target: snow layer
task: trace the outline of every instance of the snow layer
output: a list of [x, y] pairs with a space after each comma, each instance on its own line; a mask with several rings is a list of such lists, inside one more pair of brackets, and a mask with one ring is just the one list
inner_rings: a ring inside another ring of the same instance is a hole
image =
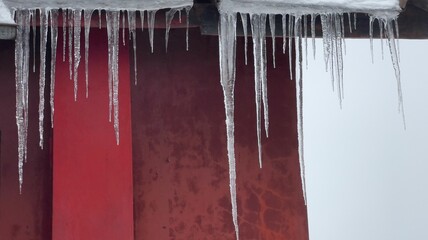
[[189, 6], [193, 6], [193, 0], [127, 0], [125, 1], [109, 0], [42, 0], [6, 0], [5, 3], [8, 7], [13, 8], [21, 9], [26, 8], [56, 8], [79, 9], [93, 9], [116, 10], [142, 10], [140, 9], [149, 10], [156, 10], [166, 8], [177, 8]]
[[15, 24], [15, 23], [11, 16], [11, 13], [8, 7], [4, 4], [2, 0], [0, 0], [0, 24]]
[[277, 14], [306, 14], [317, 13], [319, 14], [324, 13], [355, 12], [374, 13], [378, 11], [400, 11], [401, 9], [399, 0], [298, 0], [300, 1], [292, 0], [223, 0], [219, 7], [220, 12], [235, 12]]

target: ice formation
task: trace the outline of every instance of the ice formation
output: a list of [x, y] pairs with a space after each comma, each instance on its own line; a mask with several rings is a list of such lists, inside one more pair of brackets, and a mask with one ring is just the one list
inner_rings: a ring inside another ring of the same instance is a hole
[[[259, 1], [237, 0], [223, 0], [219, 6], [220, 15], [219, 34], [220, 78], [224, 95], [227, 135], [227, 144], [232, 212], [232, 218], [238, 240], [239, 234], [236, 189], [236, 169], [234, 139], [234, 101], [236, 42], [236, 26], [239, 13], [243, 26], [245, 41], [245, 61], [247, 65], [247, 41], [250, 28], [253, 42], [255, 101], [257, 123], [258, 161], [262, 168], [262, 111], [265, 134], [268, 138], [269, 122], [267, 82], [266, 30], [268, 24], [272, 41], [272, 60], [275, 68], [275, 37], [277, 29], [275, 18], [282, 18], [283, 53], [288, 52], [290, 68], [290, 78], [296, 80], [297, 121], [299, 158], [303, 196], [306, 203], [304, 151], [303, 140], [303, 80], [302, 61], [308, 57], [307, 48], [309, 25], [315, 57], [315, 20], [320, 19], [322, 27], [324, 58], [327, 70], [331, 72], [332, 85], [338, 95], [340, 104], [344, 96], [343, 85], [343, 54], [345, 50], [345, 19], [348, 19], [349, 31], [356, 27], [356, 14], [352, 25], [351, 12], [362, 12], [370, 15], [370, 38], [373, 39], [373, 24], [376, 20], [380, 27], [380, 36], [386, 36], [397, 80], [398, 106], [404, 117], [403, 100], [401, 88], [398, 44], [395, 39], [399, 36], [396, 20], [400, 8], [397, 0], [380, 0], [376, 1], [360, 0], [302, 0], [297, 4], [291, 0], [273, 0]], [[192, 0], [147, 1], [130, 0], [125, 3], [116, 1], [56, 0], [33, 1], [29, 0], [5, 1], [13, 10], [15, 19], [18, 24], [15, 51], [16, 83], [16, 120], [18, 132], [18, 161], [20, 190], [23, 182], [23, 165], [27, 158], [28, 104], [28, 80], [30, 65], [30, 33], [33, 32], [33, 44], [35, 44], [36, 19], [39, 15], [40, 29], [39, 121], [40, 147], [43, 147], [44, 98], [46, 70], [45, 64], [47, 41], [49, 31], [51, 45], [50, 100], [52, 127], [54, 118], [55, 76], [58, 30], [58, 19], [61, 15], [63, 31], [63, 59], [64, 63], [68, 53], [69, 77], [74, 83], [74, 98], [78, 101], [78, 71], [81, 58], [80, 54], [81, 48], [80, 44], [82, 17], [84, 26], [84, 47], [86, 98], [89, 93], [89, 77], [88, 68], [90, 27], [92, 14], [97, 10], [101, 27], [101, 9], [105, 12], [108, 40], [108, 57], [109, 119], [113, 123], [117, 144], [119, 144], [119, 59], [120, 27], [122, 23], [122, 43], [126, 44], [124, 27], [128, 25], [129, 37], [133, 41], [134, 81], [137, 85], [136, 42], [137, 11], [143, 28], [146, 16], [152, 53], [153, 51], [155, 17], [158, 9], [171, 8], [166, 13], [165, 47], [167, 51], [171, 22], [178, 11], [180, 22], [183, 9], [188, 16]], [[35, 71], [35, 45], [33, 45], [33, 71]], [[189, 45], [188, 30], [186, 30], [186, 50]]]
[[[272, 50], [275, 54], [274, 38], [276, 30], [275, 15], [279, 15], [282, 19], [283, 53], [285, 54], [288, 46], [290, 78], [296, 80], [296, 89], [298, 144], [299, 159], [303, 194], [303, 198], [306, 204], [306, 192], [303, 135], [303, 73], [302, 66], [303, 59], [308, 57], [307, 49], [308, 35], [308, 18], [310, 18], [311, 35], [315, 58], [315, 37], [316, 33], [315, 24], [316, 19], [320, 17], [322, 28], [324, 58], [327, 71], [330, 71], [333, 89], [337, 91], [340, 106], [344, 97], [343, 76], [343, 55], [346, 50], [345, 45], [345, 14], [348, 19], [349, 31], [352, 32], [351, 13], [360, 12], [370, 14], [370, 37], [373, 38], [373, 22], [376, 18], [379, 23], [380, 35], [387, 37], [397, 82], [399, 108], [404, 118], [403, 99], [402, 95], [396, 38], [398, 37], [397, 17], [400, 10], [399, 1], [395, 0], [384, 0], [376, 1], [358, 0], [354, 1], [346, 0], [302, 0], [297, 2], [290, 0], [261, 0], [257, 1], [239, 0], [224, 0], [219, 4], [220, 18], [219, 29], [221, 82], [223, 87], [226, 115], [228, 152], [230, 171], [230, 189], [233, 221], [237, 239], [239, 239], [238, 217], [236, 202], [236, 181], [234, 146], [234, 127], [233, 123], [234, 101], [233, 97], [235, 78], [236, 32], [236, 15], [240, 14], [244, 31], [245, 43], [247, 49], [247, 16], [249, 16], [253, 42], [255, 97], [257, 128], [258, 155], [260, 167], [262, 166], [261, 123], [262, 102], [263, 108], [266, 137], [268, 136], [268, 125], [269, 121], [268, 110], [266, 66], [266, 22], [269, 21], [270, 32], [272, 36]], [[295, 62], [293, 65], [293, 45], [295, 53]], [[354, 13], [354, 29], [356, 25], [356, 18]], [[248, 54], [245, 50], [245, 60]], [[273, 56], [273, 63], [275, 68], [275, 60]], [[295, 69], [293, 78], [293, 68]]]
[[[89, 38], [92, 16], [95, 10], [101, 16], [101, 10], [105, 11], [108, 40], [108, 53], [109, 75], [108, 79], [109, 93], [109, 120], [113, 119], [113, 125], [117, 144], [119, 144], [119, 48], [119, 35], [120, 21], [122, 18], [122, 40], [125, 44], [125, 27], [128, 26], [129, 35], [133, 43], [135, 85], [137, 81], [136, 46], [136, 13], [140, 13], [142, 28], [144, 24], [145, 10], [147, 14], [151, 46], [153, 52], [153, 38], [155, 15], [158, 9], [169, 8], [179, 11], [183, 9], [188, 13], [193, 3], [189, 0], [169, 0], [165, 1], [153, 0], [140, 1], [134, 0], [129, 0], [125, 3], [114, 1], [105, 1], [61, 0], [57, 1], [45, 0], [40, 1], [36, 0], [9, 0], [4, 3], [14, 12], [13, 16], [18, 26], [15, 43], [16, 115], [16, 120], [18, 132], [18, 161], [19, 185], [21, 190], [23, 182], [23, 165], [27, 158], [28, 105], [28, 84], [30, 64], [30, 57], [33, 57], [33, 72], [35, 72], [36, 26], [38, 21], [40, 28], [39, 103], [39, 145], [43, 149], [44, 141], [44, 119], [46, 79], [46, 66], [48, 39], [50, 35], [51, 59], [49, 97], [51, 113], [51, 127], [54, 127], [55, 81], [55, 71], [57, 50], [58, 28], [58, 23], [60, 16], [62, 21], [63, 53], [63, 59], [64, 63], [68, 54], [69, 72], [69, 78], [73, 80], [75, 101], [78, 101], [78, 71], [81, 59], [81, 32], [82, 20], [84, 27], [84, 39], [85, 81], [86, 85], [85, 97], [89, 96], [89, 75], [88, 71], [89, 45]], [[30, 46], [30, 40], [31, 32], [33, 37], [33, 46]], [[29, 54], [32, 47], [32, 56]], [[188, 35], [185, 40], [188, 42]], [[101, 28], [101, 18], [99, 23]]]

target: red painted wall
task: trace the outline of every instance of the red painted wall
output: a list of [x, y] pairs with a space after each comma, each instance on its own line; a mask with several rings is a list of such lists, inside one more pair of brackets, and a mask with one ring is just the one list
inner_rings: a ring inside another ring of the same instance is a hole
[[53, 142], [53, 224], [52, 228], [54, 240], [123, 240], [133, 239], [133, 214], [132, 159], [130, 105], [130, 83], [128, 55], [128, 48], [121, 45], [119, 54], [120, 62], [120, 84], [119, 89], [120, 111], [120, 145], [116, 146], [113, 124], [108, 122], [108, 63], [107, 34], [105, 29], [101, 30], [95, 28], [91, 30], [89, 61], [89, 98], [85, 99], [84, 43], [82, 37], [82, 58], [79, 70], [79, 89], [77, 102], [74, 102], [73, 81], [69, 81], [68, 62], [62, 63], [62, 41], [59, 37], [56, 90]]
[[[135, 239], [214, 240], [233, 240], [235, 235], [232, 222], [230, 201], [223, 98], [219, 77], [218, 56], [218, 37], [200, 36], [198, 29], [190, 29], [190, 51], [185, 51], [185, 30], [172, 29], [167, 54], [164, 45], [164, 30], [155, 30], [155, 54], [149, 53], [147, 33], [138, 35], [138, 62], [139, 84], [132, 88], [132, 116], [133, 138], [135, 224]], [[254, 97], [253, 62], [249, 60], [248, 66], [244, 66], [243, 38], [240, 38], [237, 50], [236, 115], [235, 126], [236, 136], [237, 177], [240, 235], [242, 239], [293, 240], [308, 240], [306, 209], [302, 195], [297, 147], [295, 82], [289, 80], [288, 55], [277, 54], [277, 69], [273, 69], [269, 52], [268, 74], [270, 111], [270, 139], [263, 138], [264, 168], [259, 170], [257, 155], [256, 121]], [[249, 43], [249, 57], [253, 47]], [[272, 49], [269, 42], [267, 50]]]
[[[155, 53], [150, 53], [147, 30], [142, 34], [138, 30], [138, 70], [139, 82], [137, 86], [129, 86], [132, 78], [132, 53], [126, 46], [120, 49], [121, 93], [121, 146], [115, 146], [113, 126], [108, 121], [107, 62], [106, 32], [93, 27], [91, 31], [90, 64], [90, 99], [84, 99], [84, 60], [82, 51], [78, 102], [73, 101], [73, 83], [68, 78], [68, 64], [61, 61], [62, 38], [60, 33], [58, 50], [55, 128], [53, 133], [54, 159], [53, 196], [51, 190], [50, 146], [43, 151], [38, 149], [37, 106], [37, 73], [32, 76], [30, 96], [29, 159], [25, 171], [24, 194], [18, 195], [16, 143], [14, 70], [13, 61], [13, 43], [1, 43], [0, 71], [3, 75], [0, 90], [0, 106], [2, 110], [0, 121], [1, 138], [0, 167], [0, 239], [68, 240], [103, 239], [170, 240], [234, 239], [228, 183], [229, 184], [223, 102], [219, 77], [217, 37], [200, 36], [198, 29], [190, 29], [190, 51], [185, 51], [185, 29], [171, 29], [168, 54], [164, 49], [164, 30], [155, 29]], [[236, 154], [237, 158], [239, 219], [242, 239], [289, 239], [308, 240], [306, 209], [303, 202], [297, 153], [297, 143], [294, 81], [289, 80], [287, 55], [277, 54], [277, 69], [273, 69], [269, 58], [268, 74], [271, 129], [269, 139], [263, 138], [264, 168], [258, 168], [254, 97], [253, 68], [251, 58], [248, 67], [244, 65], [243, 39], [239, 38], [237, 52], [236, 115]], [[51, 229], [51, 209], [53, 197], [53, 224]], [[249, 57], [253, 54], [249, 43]]]

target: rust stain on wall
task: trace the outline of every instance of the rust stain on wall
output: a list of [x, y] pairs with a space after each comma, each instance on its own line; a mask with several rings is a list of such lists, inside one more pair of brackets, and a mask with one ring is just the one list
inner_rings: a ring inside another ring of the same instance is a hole
[[[155, 53], [150, 53], [147, 33], [138, 33], [138, 85], [132, 87], [132, 111], [134, 178], [134, 209], [135, 239], [213, 240], [233, 240], [235, 235], [232, 222], [231, 211], [225, 129], [225, 119], [218, 67], [218, 37], [200, 36], [198, 29], [190, 29], [190, 51], [185, 51], [185, 30], [172, 29], [167, 54], [164, 45], [164, 31], [155, 30]], [[264, 169], [258, 168], [254, 94], [253, 69], [251, 60], [248, 66], [244, 66], [243, 38], [239, 38], [237, 51], [237, 78], [235, 94], [236, 113], [235, 118], [238, 202], [239, 221], [242, 239], [292, 240], [308, 240], [306, 208], [302, 195], [297, 147], [295, 82], [289, 80], [288, 55], [277, 54], [277, 69], [273, 69], [269, 56], [268, 76], [270, 111], [270, 132], [268, 140], [263, 136]], [[249, 44], [249, 57], [253, 47]]]

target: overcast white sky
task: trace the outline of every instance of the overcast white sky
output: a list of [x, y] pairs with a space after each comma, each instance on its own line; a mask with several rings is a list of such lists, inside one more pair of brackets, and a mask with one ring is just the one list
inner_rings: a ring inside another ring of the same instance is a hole
[[395, 78], [387, 45], [385, 45], [385, 59], [382, 60], [379, 41], [375, 41], [375, 64], [371, 63], [369, 40], [365, 40], [346, 40], [347, 54], [344, 60], [344, 72], [345, 98], [342, 111], [340, 109], [337, 94], [332, 92], [330, 76], [324, 69], [321, 40], [317, 40], [317, 57], [315, 61], [310, 57], [309, 66], [304, 75], [304, 120], [309, 228], [310, 240], [417, 240], [428, 239], [428, 147], [428, 62], [426, 58], [428, 54], [428, 41], [400, 40], [401, 54], [401, 67], [404, 101], [408, 130], [404, 130], [401, 116], [397, 111], [397, 94]]

